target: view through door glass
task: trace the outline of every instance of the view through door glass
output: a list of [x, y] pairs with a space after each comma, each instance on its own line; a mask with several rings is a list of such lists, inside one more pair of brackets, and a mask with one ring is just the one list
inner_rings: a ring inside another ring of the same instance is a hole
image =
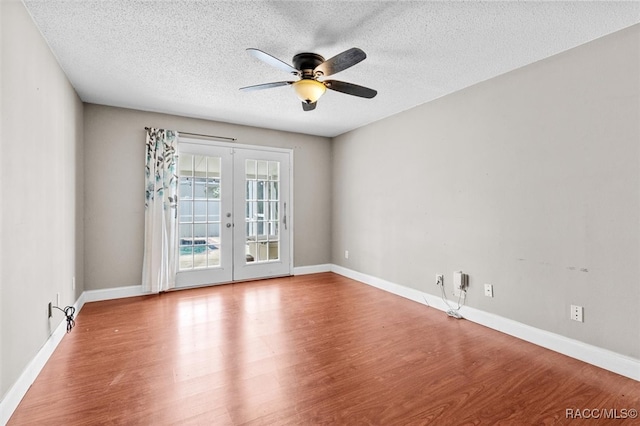
[[247, 263], [259, 262], [278, 261], [280, 257], [279, 230], [279, 176], [280, 162], [263, 160], [247, 159], [245, 163], [246, 199], [245, 198], [246, 259]]
[[179, 182], [179, 271], [188, 271], [199, 268], [208, 268], [220, 266], [220, 253], [221, 245], [220, 232], [221, 228], [220, 207], [220, 184], [221, 164], [220, 157], [211, 157], [189, 154], [184, 154], [179, 156]]

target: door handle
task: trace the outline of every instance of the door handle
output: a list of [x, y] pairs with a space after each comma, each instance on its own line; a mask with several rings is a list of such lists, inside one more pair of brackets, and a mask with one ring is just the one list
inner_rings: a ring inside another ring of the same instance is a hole
[[231, 228], [232, 224], [231, 223], [227, 223], [226, 226], [227, 228]]
[[287, 204], [288, 203], [284, 202], [283, 223], [285, 230], [287, 230]]

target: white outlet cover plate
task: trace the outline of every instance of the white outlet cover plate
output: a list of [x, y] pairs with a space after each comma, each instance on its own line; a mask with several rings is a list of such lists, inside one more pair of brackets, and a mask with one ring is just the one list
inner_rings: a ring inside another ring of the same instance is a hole
[[484, 295], [488, 297], [493, 297], [493, 286], [490, 284], [485, 284], [484, 287]]
[[583, 322], [583, 306], [571, 305], [571, 319], [575, 321]]

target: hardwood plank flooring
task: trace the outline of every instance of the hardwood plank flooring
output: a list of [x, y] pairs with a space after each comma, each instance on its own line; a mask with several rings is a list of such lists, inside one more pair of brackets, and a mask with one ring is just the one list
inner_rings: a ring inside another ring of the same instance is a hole
[[[64, 338], [9, 421], [9, 425], [55, 424], [74, 425], [171, 425], [187, 425], [434, 424], [438, 425], [481, 424], [609, 424], [612, 420], [599, 419], [577, 420], [566, 417], [566, 409], [607, 410], [621, 418], [627, 410], [640, 409], [640, 383], [467, 321], [451, 319], [445, 313], [334, 274], [326, 273], [171, 292], [160, 295], [87, 303], [78, 316], [76, 328]], [[638, 424], [637, 418], [615, 419], [615, 425]]]

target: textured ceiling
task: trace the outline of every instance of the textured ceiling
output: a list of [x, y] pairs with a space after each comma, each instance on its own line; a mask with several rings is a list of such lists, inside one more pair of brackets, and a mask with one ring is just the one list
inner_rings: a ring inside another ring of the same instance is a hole
[[[531, 63], [640, 22], [640, 2], [506, 2], [312, 1], [276, 2], [254, 1], [89, 1], [23, 0], [82, 101], [325, 136], [337, 135]], [[295, 53], [314, 52], [329, 58], [351, 47], [358, 47], [366, 52], [368, 59], [330, 78], [375, 88], [379, 96], [369, 100], [329, 91], [320, 99], [316, 111], [304, 112], [291, 87], [285, 86], [261, 91], [240, 92], [239, 87], [289, 79], [289, 75], [248, 55], [244, 50], [249, 47], [258, 48], [290, 64]]]

